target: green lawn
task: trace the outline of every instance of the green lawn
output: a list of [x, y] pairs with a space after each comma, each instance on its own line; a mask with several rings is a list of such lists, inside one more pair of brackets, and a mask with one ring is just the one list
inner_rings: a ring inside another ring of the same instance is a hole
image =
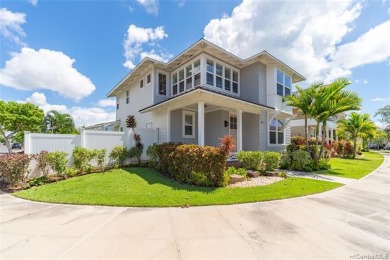
[[191, 205], [189, 206], [207, 205], [228, 204], [263, 201], [295, 197], [322, 192], [342, 186], [341, 184], [313, 180], [300, 178], [289, 178], [273, 184], [265, 186], [242, 188], [215, 188], [197, 187], [181, 184], [167, 178], [158, 173], [153, 170], [141, 168], [130, 168], [124, 170], [120, 169], [102, 173], [91, 174], [18, 192], [13, 195], [30, 200], [60, 203], [99, 205], [128, 206], [161, 207]]
[[358, 179], [368, 174], [377, 168], [381, 165], [384, 159], [383, 155], [375, 152], [365, 152], [361, 158], [354, 159], [350, 159], [334, 158], [330, 159], [331, 170], [316, 172], [322, 174], [336, 175], [336, 176], [349, 178]]

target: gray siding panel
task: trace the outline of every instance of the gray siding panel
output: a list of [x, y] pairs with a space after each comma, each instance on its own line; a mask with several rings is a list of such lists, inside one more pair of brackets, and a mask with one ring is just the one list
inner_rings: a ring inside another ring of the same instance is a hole
[[178, 110], [171, 111], [171, 141], [176, 142], [180, 142], [190, 144], [196, 144], [198, 143], [197, 122], [197, 113], [195, 113], [195, 138], [183, 138], [183, 131], [182, 126], [183, 128], [183, 122], [182, 118], [183, 110], [180, 109]]
[[268, 146], [268, 137], [267, 120], [267, 112], [263, 112], [260, 116], [260, 134], [259, 132], [260, 140], [260, 150], [265, 151], [267, 150]]
[[240, 95], [241, 99], [262, 104], [263, 105], [267, 105], [266, 81], [266, 67], [263, 63], [257, 62], [240, 70]]
[[218, 147], [220, 143], [219, 137], [220, 138], [221, 138], [229, 133], [229, 126], [225, 127], [224, 125], [224, 121], [229, 121], [229, 111], [219, 110], [217, 111], [210, 112], [205, 114], [205, 145], [214, 146]]
[[260, 150], [260, 142], [259, 137], [260, 139], [259, 126], [259, 116], [255, 114], [247, 113], [243, 113], [242, 122], [243, 126], [242, 127], [242, 135], [243, 145], [242, 147], [244, 151], [255, 151]]

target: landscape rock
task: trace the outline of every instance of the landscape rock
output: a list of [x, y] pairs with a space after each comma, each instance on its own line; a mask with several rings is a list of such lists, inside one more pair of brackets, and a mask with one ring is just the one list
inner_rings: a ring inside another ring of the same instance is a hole
[[260, 173], [258, 171], [248, 170], [247, 171], [247, 176], [250, 178], [256, 178], [260, 176]]
[[240, 182], [242, 182], [246, 180], [244, 176], [233, 174], [234, 175], [230, 175], [229, 185], [230, 184], [234, 184]]

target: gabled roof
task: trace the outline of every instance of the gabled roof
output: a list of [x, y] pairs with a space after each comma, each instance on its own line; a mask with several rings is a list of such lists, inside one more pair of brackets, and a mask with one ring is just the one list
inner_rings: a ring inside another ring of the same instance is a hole
[[246, 59], [242, 59], [218, 46], [202, 38], [189, 47], [181, 53], [168, 62], [166, 63], [147, 57], [145, 58], [130, 72], [107, 94], [107, 97], [111, 97], [115, 96], [116, 92], [124, 83], [129, 84], [138, 78], [144, 71], [147, 67], [154, 65], [161, 69], [168, 71], [173, 71], [192, 58], [204, 52], [212, 56], [216, 56], [223, 61], [234, 67], [240, 69], [259, 61], [265, 64], [273, 64], [289, 73], [292, 77], [293, 83], [305, 80], [306, 78], [284, 63], [266, 51], [263, 51]]

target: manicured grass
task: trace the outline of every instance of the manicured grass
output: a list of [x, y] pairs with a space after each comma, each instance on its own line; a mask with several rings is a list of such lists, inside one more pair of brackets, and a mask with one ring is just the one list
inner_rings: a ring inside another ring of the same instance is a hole
[[49, 202], [77, 204], [97, 205], [130, 206], [158, 207], [181, 206], [188, 204], [192, 206], [205, 205], [228, 204], [263, 201], [295, 197], [322, 192], [342, 186], [341, 184], [320, 181], [308, 179], [294, 178], [289, 178], [270, 185], [257, 187], [239, 188], [217, 188], [197, 187], [178, 183], [163, 176], [154, 170], [141, 168], [131, 168], [124, 170], [119, 169], [104, 173], [99, 173], [87, 175], [18, 192], [13, 195], [30, 200]]
[[358, 179], [372, 172], [381, 165], [384, 159], [383, 155], [375, 152], [364, 152], [361, 158], [354, 159], [350, 159], [334, 158], [330, 159], [331, 170], [316, 172], [322, 174], [336, 175], [336, 176], [349, 178]]

